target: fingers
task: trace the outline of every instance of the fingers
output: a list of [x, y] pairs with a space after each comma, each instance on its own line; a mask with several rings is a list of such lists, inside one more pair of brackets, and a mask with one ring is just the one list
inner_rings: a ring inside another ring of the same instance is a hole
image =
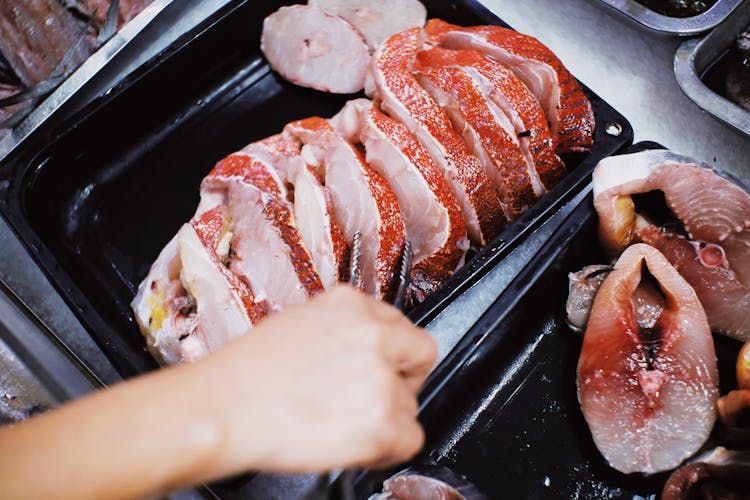
[[378, 324], [377, 331], [379, 348], [387, 360], [406, 381], [412, 392], [416, 393], [426, 378], [437, 359], [438, 351], [437, 344], [429, 333], [424, 330], [413, 325], [405, 315], [395, 307], [375, 300], [348, 287], [339, 287], [338, 292], [332, 299], [342, 303], [349, 300], [355, 308], [361, 307], [366, 310], [365, 317]]
[[406, 381], [413, 393], [417, 392], [429, 373], [437, 358], [438, 350], [436, 342], [428, 332], [413, 325], [404, 318], [405, 323], [394, 325], [385, 332], [382, 341], [382, 350], [386, 358]]

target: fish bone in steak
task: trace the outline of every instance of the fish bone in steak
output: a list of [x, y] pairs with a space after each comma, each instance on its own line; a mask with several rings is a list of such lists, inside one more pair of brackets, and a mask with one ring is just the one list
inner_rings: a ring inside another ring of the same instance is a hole
[[[385, 179], [366, 162], [361, 152], [335, 131], [328, 121], [322, 118], [313, 117], [288, 124], [283, 131], [304, 144], [303, 157], [315, 158], [309, 162], [317, 165], [318, 172], [331, 194], [335, 217], [343, 232], [348, 245], [352, 245], [355, 232], [360, 231], [362, 253], [361, 258], [362, 272], [366, 292], [380, 299], [389, 299], [394, 291], [394, 275], [406, 241], [404, 225], [395, 196]], [[313, 152], [306, 155], [304, 149], [308, 149]]]
[[455, 49], [475, 49], [508, 66], [519, 76], [539, 100], [549, 120], [553, 136], [557, 142], [556, 149], [558, 153], [586, 152], [592, 148], [595, 120], [591, 105], [580, 86], [553, 52], [536, 39], [509, 29], [491, 25], [468, 27], [455, 26], [438, 19], [431, 19], [425, 28], [435, 41], [448, 48]]
[[485, 94], [508, 118], [529, 167], [535, 194], [541, 196], [554, 186], [566, 172], [564, 162], [556, 155], [550, 128], [543, 110], [537, 99], [514, 73], [504, 65], [493, 60], [474, 50], [454, 50], [436, 47], [418, 53], [416, 68], [428, 67], [451, 66], [460, 67], [470, 74]]
[[397, 198], [404, 222], [407, 238], [411, 242], [414, 255], [410, 292], [413, 300], [421, 301], [462, 265], [469, 243], [466, 234], [466, 227], [456, 199], [447, 182], [427, 151], [410, 133], [405, 126], [382, 113], [375, 104], [366, 99], [358, 99], [347, 103], [342, 111], [330, 121], [345, 136], [365, 147], [367, 162], [386, 179]]
[[340, 17], [310, 5], [293, 5], [286, 7], [282, 7], [264, 20], [261, 38], [261, 48], [272, 68], [289, 81], [298, 85], [332, 93], [355, 93], [362, 89], [370, 57], [370, 50], [359, 32], [348, 22]]
[[376, 100], [387, 114], [403, 123], [426, 148], [449, 182], [462, 210], [470, 239], [478, 245], [484, 245], [500, 233], [507, 222], [496, 194], [488, 180], [486, 173], [477, 159], [473, 157], [467, 147], [454, 129], [446, 113], [434, 99], [419, 84], [412, 72], [413, 65], [418, 51], [423, 48], [425, 37], [423, 30], [415, 28], [397, 34], [382, 43], [374, 54], [366, 86], [367, 93]]

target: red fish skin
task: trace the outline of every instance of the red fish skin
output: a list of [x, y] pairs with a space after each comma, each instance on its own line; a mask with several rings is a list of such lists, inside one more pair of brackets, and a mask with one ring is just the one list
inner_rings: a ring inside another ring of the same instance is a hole
[[432, 19], [427, 22], [425, 28], [432, 42], [453, 48], [465, 48], [446, 45], [446, 35], [455, 31], [469, 33], [476, 35], [489, 45], [499, 48], [519, 57], [547, 65], [556, 72], [560, 91], [559, 103], [557, 107], [559, 115], [559, 123], [556, 147], [559, 154], [586, 152], [590, 151], [593, 145], [595, 124], [593, 109], [582, 88], [555, 54], [547, 47], [535, 38], [512, 30], [492, 25], [464, 27], [449, 24], [439, 19]]
[[416, 72], [418, 79], [426, 78], [443, 91], [453, 96], [458, 104], [458, 110], [468, 125], [477, 132], [482, 147], [489, 157], [490, 163], [484, 167], [488, 172], [488, 177], [494, 186], [505, 209], [505, 215], [510, 220], [514, 220], [537, 200], [521, 147], [511, 139], [506, 131], [497, 124], [487, 103], [487, 99], [477, 91], [470, 77], [459, 68], [453, 67], [425, 68]]
[[546, 117], [537, 99], [514, 73], [504, 65], [487, 57], [475, 50], [454, 50], [436, 47], [418, 53], [415, 69], [419, 70], [423, 67], [453, 65], [473, 68], [492, 83], [496, 92], [500, 92], [515, 108], [523, 122], [523, 130], [516, 130], [519, 134], [524, 131], [529, 137], [520, 137], [521, 141], [527, 141], [533, 163], [541, 182], [548, 191], [564, 176], [566, 170], [563, 161], [555, 154], [554, 143]]
[[[625, 473], [639, 472], [652, 473], [673, 468], [697, 450], [708, 437], [716, 417], [715, 403], [718, 397], [718, 376], [713, 341], [705, 314], [693, 290], [657, 250], [644, 244], [635, 244], [625, 251], [597, 294], [585, 334], [577, 374], [578, 394], [581, 407], [598, 448], [613, 467]], [[655, 329], [661, 340], [656, 349], [651, 364], [630, 300], [641, 280], [641, 268], [644, 262], [658, 282], [666, 300], [666, 308], [658, 320]]]
[[447, 210], [450, 229], [444, 246], [437, 252], [415, 263], [412, 270], [412, 282], [410, 286], [410, 292], [417, 302], [421, 302], [458, 268], [464, 257], [465, 251], [466, 229], [458, 204], [447, 182], [422, 145], [416, 141], [403, 124], [385, 115], [374, 106], [367, 111], [370, 122], [395, 144], [399, 145], [402, 152], [406, 155]]
[[[377, 229], [379, 242], [375, 261], [374, 295], [380, 299], [390, 300], [395, 293], [397, 286], [395, 272], [406, 241], [405, 227], [396, 197], [385, 178], [367, 163], [363, 154], [356, 146], [348, 142], [336, 132], [328, 120], [320, 117], [311, 117], [289, 123], [284, 127], [284, 132], [306, 145], [317, 145], [323, 150], [338, 149], [342, 154], [346, 152], [351, 161], [350, 167], [359, 169], [366, 184], [367, 190], [375, 205], [378, 217]], [[347, 231], [341, 219], [341, 214], [348, 208], [336, 205], [332, 194], [333, 210], [339, 220], [339, 225], [345, 234]], [[326, 187], [330, 187], [331, 180], [329, 175], [319, 172], [320, 176], [326, 180]], [[347, 239], [346, 243], [351, 247], [353, 231], [352, 234], [346, 234]]]
[[291, 261], [297, 275], [307, 294], [311, 297], [323, 291], [323, 285], [313, 266], [311, 257], [302, 244], [300, 236], [294, 223], [294, 217], [290, 206], [286, 199], [286, 191], [272, 168], [251, 155], [242, 152], [232, 154], [220, 161], [204, 180], [201, 187], [202, 190], [209, 189], [213, 182], [223, 183], [236, 181], [252, 186], [269, 195], [263, 197], [263, 210], [267, 220], [273, 224], [288, 247]]
[[[499, 235], [506, 226], [507, 221], [503, 215], [497, 196], [489, 183], [485, 172], [477, 160], [470, 153], [467, 147], [454, 130], [446, 113], [419, 84], [411, 71], [416, 55], [423, 45], [423, 30], [415, 28], [394, 35], [380, 46], [374, 55], [372, 73], [382, 79], [379, 98], [382, 109], [390, 116], [405, 123], [412, 133], [428, 148], [435, 161], [444, 171], [465, 213], [472, 211], [478, 220], [478, 228], [473, 228], [471, 220], [467, 217], [467, 225], [472, 241], [483, 246]], [[425, 135], [440, 144], [442, 159], [432, 149], [424, 138]], [[415, 123], [413, 127], [404, 122], [404, 109]], [[446, 168], [446, 164], [450, 164], [451, 172]], [[388, 91], [391, 95], [382, 95]]]

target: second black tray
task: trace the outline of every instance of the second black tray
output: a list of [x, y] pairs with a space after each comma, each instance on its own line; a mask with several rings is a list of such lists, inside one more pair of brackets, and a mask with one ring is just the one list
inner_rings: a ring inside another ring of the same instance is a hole
[[[429, 377], [421, 393], [420, 419], [426, 431], [427, 441], [423, 453], [409, 465], [417, 466], [438, 464], [464, 476], [491, 499], [507, 498], [542, 499], [615, 499], [658, 498], [669, 473], [646, 476], [639, 474], [624, 475], [609, 466], [596, 448], [580, 409], [576, 392], [576, 370], [583, 337], [570, 329], [565, 320], [565, 303], [568, 293], [568, 274], [591, 264], [608, 264], [609, 260], [601, 249], [597, 234], [598, 221], [590, 193], [571, 213], [545, 245]], [[736, 388], [735, 364], [741, 343], [722, 336], [714, 335], [722, 394]], [[357, 484], [361, 499], [377, 489], [392, 471], [363, 474]], [[658, 147], [653, 143], [640, 143], [627, 152]], [[718, 445], [712, 436], [706, 448]]]

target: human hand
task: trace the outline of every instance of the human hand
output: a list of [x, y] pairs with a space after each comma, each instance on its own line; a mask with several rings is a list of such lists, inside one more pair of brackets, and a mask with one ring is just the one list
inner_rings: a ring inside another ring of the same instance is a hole
[[404, 461], [416, 454], [423, 445], [424, 435], [418, 422], [416, 394], [437, 357], [436, 344], [428, 333], [416, 327], [396, 309], [343, 286], [320, 296], [308, 304], [271, 317], [246, 335], [196, 365], [212, 406], [222, 429], [222, 446], [214, 466], [222, 475], [252, 468], [284, 472], [321, 471], [350, 466], [381, 467]]

